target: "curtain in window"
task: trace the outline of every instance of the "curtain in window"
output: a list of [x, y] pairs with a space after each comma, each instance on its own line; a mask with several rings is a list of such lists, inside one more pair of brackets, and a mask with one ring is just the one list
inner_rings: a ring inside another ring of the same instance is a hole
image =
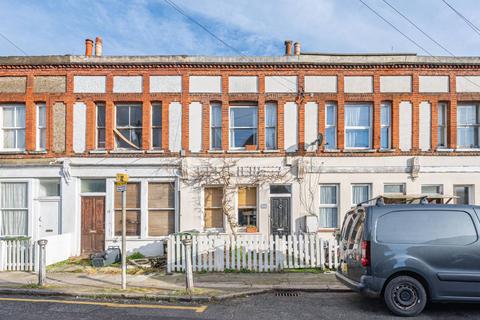
[[472, 105], [470, 106], [458, 106], [457, 116], [458, 118], [458, 124], [460, 125], [477, 124], [476, 106]]
[[27, 235], [28, 218], [27, 203], [27, 183], [1, 183], [1, 194], [2, 228], [1, 226], [2, 235]]
[[266, 104], [265, 115], [265, 125], [266, 129], [265, 136], [265, 140], [266, 148], [269, 149], [275, 149], [276, 147], [276, 137], [277, 115], [277, 108], [275, 104]]
[[334, 186], [321, 186], [320, 193], [320, 203], [323, 204], [335, 204], [337, 203], [336, 196], [336, 187]]
[[320, 217], [319, 221], [320, 225], [320, 228], [336, 228], [338, 225], [338, 221], [337, 208], [320, 208]]
[[369, 106], [361, 105], [350, 105], [345, 107], [345, 126], [352, 126], [356, 127], [360, 126], [367, 127], [370, 125], [370, 110]]
[[366, 186], [353, 186], [352, 189], [352, 202], [353, 204], [357, 204], [365, 201], [368, 200], [369, 196], [369, 190], [368, 186], [364, 185]]

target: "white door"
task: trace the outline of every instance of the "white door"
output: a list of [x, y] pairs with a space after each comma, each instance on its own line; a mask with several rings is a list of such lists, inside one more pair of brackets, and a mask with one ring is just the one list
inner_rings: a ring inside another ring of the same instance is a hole
[[60, 233], [60, 201], [56, 199], [54, 200], [39, 200], [39, 234], [40, 238], [48, 236], [57, 235]]

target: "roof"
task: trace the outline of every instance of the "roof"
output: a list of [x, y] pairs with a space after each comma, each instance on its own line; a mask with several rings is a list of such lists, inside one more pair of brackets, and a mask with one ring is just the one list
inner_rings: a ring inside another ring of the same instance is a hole
[[92, 57], [73, 55], [29, 56], [10, 56], [0, 57], [0, 65], [6, 66], [45, 65], [157, 65], [187, 65], [191, 64], [210, 65], [290, 65], [367, 65], [457, 65], [480, 66], [480, 57], [450, 57], [440, 56], [432, 57], [406, 53], [350, 54], [308, 53], [297, 56], [210, 56], [176, 55], [138, 56], [110, 56]]

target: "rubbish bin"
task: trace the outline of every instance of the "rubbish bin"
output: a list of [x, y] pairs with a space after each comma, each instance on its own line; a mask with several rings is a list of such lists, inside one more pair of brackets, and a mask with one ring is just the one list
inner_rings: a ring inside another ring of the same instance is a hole
[[121, 253], [120, 248], [115, 246], [110, 246], [112, 247], [108, 247], [105, 251], [98, 253], [92, 254], [91, 259], [91, 263], [93, 267], [103, 267], [111, 265], [114, 263], [120, 262], [121, 258]]

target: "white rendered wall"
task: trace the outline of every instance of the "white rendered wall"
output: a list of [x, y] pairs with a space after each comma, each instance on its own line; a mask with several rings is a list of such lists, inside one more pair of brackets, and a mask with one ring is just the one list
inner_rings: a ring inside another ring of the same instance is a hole
[[200, 152], [202, 148], [202, 125], [203, 121], [202, 116], [202, 104], [199, 102], [192, 102], [189, 106], [189, 150], [192, 152]]
[[344, 92], [347, 93], [372, 93], [373, 91], [373, 77], [371, 76], [345, 76], [344, 79]]
[[229, 92], [232, 93], [257, 93], [258, 91], [258, 77], [256, 76], [230, 76], [229, 79]]
[[74, 93], [106, 93], [106, 76], [74, 76]]
[[412, 106], [411, 102], [407, 101], [401, 101], [399, 107], [399, 147], [401, 151], [410, 151], [412, 147]]
[[81, 102], [76, 102], [73, 107], [74, 108], [73, 121], [73, 151], [76, 153], [83, 153], [86, 148], [86, 107], [85, 103]]
[[305, 92], [310, 93], [337, 93], [337, 76], [304, 76], [305, 86]]
[[435, 92], [449, 92], [449, 76], [419, 76], [419, 92], [426, 93]]
[[189, 76], [189, 89], [190, 93], [221, 93], [221, 76]]
[[265, 76], [265, 92], [270, 93], [286, 93], [297, 92], [297, 76]]
[[456, 91], [459, 92], [480, 92], [480, 76], [457, 76], [456, 79]]
[[182, 81], [181, 76], [150, 76], [150, 93], [180, 93], [182, 90]]
[[113, 79], [113, 92], [116, 93], [141, 93], [143, 90], [143, 77], [141, 76], [114, 76]]
[[380, 76], [380, 92], [385, 93], [393, 93], [412, 92], [412, 76]]
[[284, 106], [284, 147], [286, 152], [294, 152], [298, 150], [298, 117], [297, 104], [294, 102], [286, 102]]
[[311, 143], [315, 141], [318, 137], [318, 104], [314, 102], [309, 102], [305, 104], [305, 122], [304, 120], [305, 126], [305, 149], [308, 151], [313, 151], [317, 150], [317, 144], [311, 145]]
[[419, 146], [422, 151], [429, 151], [431, 148], [431, 105], [428, 101], [424, 101], [420, 103], [419, 108]]
[[169, 106], [169, 150], [173, 152], [179, 152], [182, 148], [182, 107], [181, 103], [177, 102], [172, 102]]

